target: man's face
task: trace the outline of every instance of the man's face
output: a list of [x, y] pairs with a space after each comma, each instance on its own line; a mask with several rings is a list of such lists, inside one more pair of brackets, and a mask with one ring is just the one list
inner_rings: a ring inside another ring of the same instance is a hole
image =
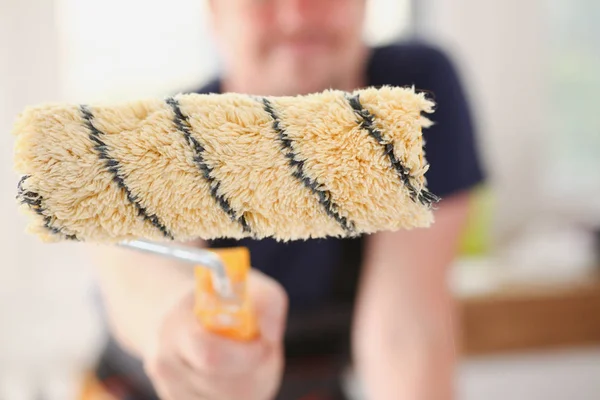
[[211, 5], [214, 31], [228, 72], [244, 81], [244, 86], [256, 87], [257, 94], [287, 95], [307, 93], [341, 85], [348, 75], [354, 72], [362, 54], [361, 38], [364, 12], [364, 0], [212, 0]]

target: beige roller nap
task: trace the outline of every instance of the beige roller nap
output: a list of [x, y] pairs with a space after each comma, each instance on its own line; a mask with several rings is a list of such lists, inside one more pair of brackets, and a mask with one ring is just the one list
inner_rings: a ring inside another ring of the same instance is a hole
[[432, 221], [431, 204], [438, 199], [426, 190], [424, 175], [428, 167], [423, 156], [422, 128], [430, 123], [421, 113], [432, 113], [433, 103], [422, 94], [407, 88], [384, 87], [380, 89], [370, 88], [349, 93], [336, 91], [293, 97], [258, 97], [236, 94], [209, 95], [183, 94], [167, 99], [152, 99], [113, 105], [45, 105], [26, 109], [18, 118], [14, 131], [17, 136], [16, 168], [23, 176], [19, 184], [18, 198], [25, 212], [31, 216], [29, 230], [48, 241], [69, 239], [86, 241], [111, 242], [141, 238], [159, 241], [218, 238], [267, 237], [285, 240], [335, 236], [350, 236], [378, 231], [428, 226]]

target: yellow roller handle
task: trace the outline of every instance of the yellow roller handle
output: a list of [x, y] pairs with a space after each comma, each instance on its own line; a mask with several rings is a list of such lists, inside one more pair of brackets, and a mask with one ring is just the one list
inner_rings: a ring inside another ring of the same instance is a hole
[[247, 281], [250, 268], [250, 254], [248, 249], [244, 247], [220, 249], [210, 249], [220, 256], [231, 282], [235, 298], [231, 299], [223, 299], [214, 288], [210, 272], [207, 268], [200, 266], [195, 267], [196, 291], [195, 314], [202, 325], [211, 332], [236, 340], [247, 341], [255, 339], [259, 334], [256, 316], [247, 292]]

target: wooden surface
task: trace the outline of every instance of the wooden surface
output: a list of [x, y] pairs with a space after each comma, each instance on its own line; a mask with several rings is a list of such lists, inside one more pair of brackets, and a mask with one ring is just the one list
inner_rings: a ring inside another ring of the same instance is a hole
[[596, 276], [577, 282], [542, 286], [520, 285], [508, 286], [488, 294], [461, 298], [460, 309], [462, 321], [462, 351], [466, 356], [567, 347], [571, 347], [600, 344], [600, 277]]

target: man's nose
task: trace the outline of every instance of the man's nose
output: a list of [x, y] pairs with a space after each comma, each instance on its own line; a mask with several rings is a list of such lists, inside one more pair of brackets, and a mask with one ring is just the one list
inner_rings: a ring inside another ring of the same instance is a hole
[[322, 2], [329, 0], [281, 0], [277, 2], [277, 20], [283, 33], [294, 33], [305, 30], [310, 27], [314, 27], [318, 20], [323, 17], [322, 12]]

